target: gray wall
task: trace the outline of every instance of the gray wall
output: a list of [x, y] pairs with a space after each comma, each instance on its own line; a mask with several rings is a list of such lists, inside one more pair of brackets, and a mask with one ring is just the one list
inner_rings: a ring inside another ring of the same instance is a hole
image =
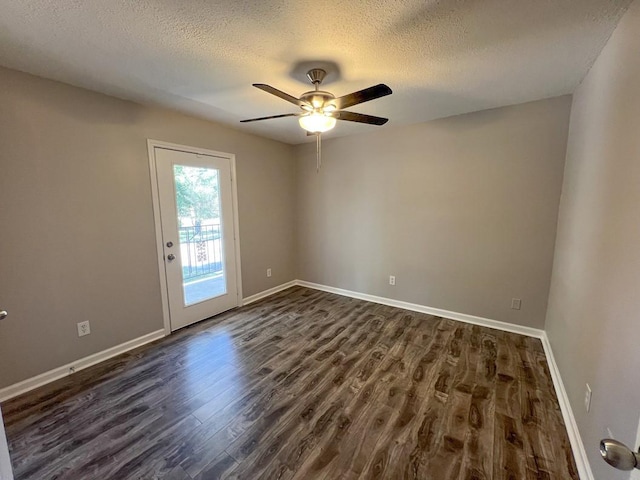
[[[640, 92], [640, 2], [635, 2], [624, 17], [590, 72], [574, 95], [566, 166], [553, 273], [546, 327], [595, 476], [600, 479], [628, 479], [628, 473], [617, 473], [598, 458], [598, 443], [610, 427], [616, 437], [632, 446], [640, 412]], [[586, 413], [583, 404], [585, 385], [588, 381], [593, 391], [591, 411]]]
[[[298, 222], [298, 277], [303, 280], [542, 329], [548, 298], [571, 99], [564, 97], [459, 116], [412, 126], [374, 130], [370, 134], [325, 140], [322, 147], [323, 167], [318, 175], [315, 169], [315, 144], [297, 146]], [[522, 311], [511, 310], [511, 298], [522, 298]], [[397, 286], [388, 286], [388, 275], [396, 275]]]
[[[216, 124], [156, 108], [147, 107], [10, 70], [0, 69], [0, 306], [11, 314], [0, 326], [0, 388], [163, 327], [146, 138], [212, 149], [236, 154], [237, 162], [243, 287], [245, 297], [295, 278], [293, 225], [295, 172], [292, 146], [246, 134]], [[91, 320], [92, 335], [77, 338], [76, 321]], [[266, 279], [266, 267], [273, 267], [273, 278]]]

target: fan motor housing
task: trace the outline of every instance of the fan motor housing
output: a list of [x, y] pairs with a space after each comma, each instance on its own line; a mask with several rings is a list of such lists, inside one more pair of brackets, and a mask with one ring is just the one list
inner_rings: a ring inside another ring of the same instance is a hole
[[329, 92], [317, 90], [313, 91], [306, 92], [301, 95], [300, 100], [309, 104], [313, 106], [314, 109], [321, 109], [328, 103], [336, 97]]

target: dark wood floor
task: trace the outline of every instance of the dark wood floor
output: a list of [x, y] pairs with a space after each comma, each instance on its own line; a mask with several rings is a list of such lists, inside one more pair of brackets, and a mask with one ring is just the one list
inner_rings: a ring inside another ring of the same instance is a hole
[[265, 479], [533, 479], [579, 479], [540, 340], [297, 287], [184, 330], [169, 337], [2, 404], [16, 479], [216, 479], [220, 478]]

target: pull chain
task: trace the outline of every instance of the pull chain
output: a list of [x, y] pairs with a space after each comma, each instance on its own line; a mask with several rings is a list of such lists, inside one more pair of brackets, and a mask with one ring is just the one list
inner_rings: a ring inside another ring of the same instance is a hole
[[321, 166], [321, 133], [317, 132], [319, 133], [316, 133], [316, 143], [317, 163], [317, 172], [318, 174]]

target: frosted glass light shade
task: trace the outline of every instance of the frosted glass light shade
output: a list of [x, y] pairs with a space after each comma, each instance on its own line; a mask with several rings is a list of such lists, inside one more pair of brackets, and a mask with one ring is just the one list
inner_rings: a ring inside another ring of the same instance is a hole
[[302, 128], [311, 133], [321, 133], [333, 129], [336, 123], [336, 118], [324, 115], [324, 114], [315, 112], [308, 115], [299, 117], [299, 123]]

